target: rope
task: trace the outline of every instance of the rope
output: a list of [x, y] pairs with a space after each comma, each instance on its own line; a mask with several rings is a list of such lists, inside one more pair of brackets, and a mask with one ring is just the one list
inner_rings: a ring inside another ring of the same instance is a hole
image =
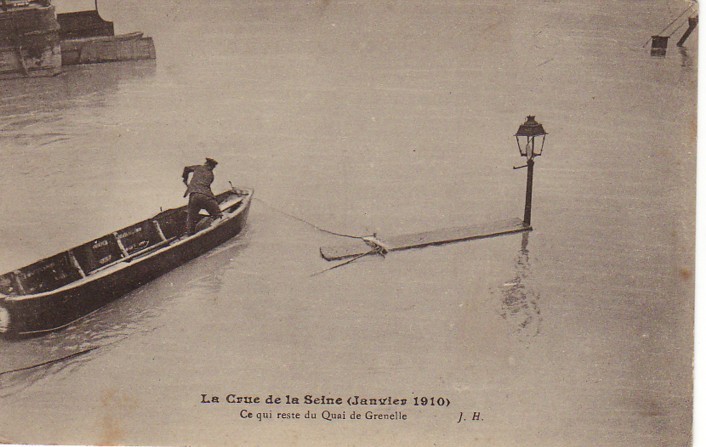
[[325, 272], [339, 268], [349, 264], [359, 259], [372, 254], [378, 254], [384, 257], [388, 250], [375, 239], [376, 235], [374, 234], [370, 236], [358, 236], [335, 232], [322, 228], [304, 219], [284, 211], [258, 197], [254, 197], [253, 199], [258, 201], [270, 208], [280, 213], [310, 226], [319, 231], [337, 236], [363, 240], [368, 245], [372, 247], [370, 251], [356, 256], [346, 261], [321, 271], [311, 274], [310, 277], [316, 276]]
[[682, 26], [688, 23], [688, 17], [687, 20], [681, 23], [678, 27], [673, 30], [671, 34], [668, 35], [668, 37], [670, 37], [680, 29], [681, 29]]
[[689, 5], [684, 11], [671, 22], [662, 30], [657, 34], [661, 34], [665, 31], [680, 18], [688, 11], [692, 9], [693, 5]]
[[331, 231], [320, 227], [304, 219], [291, 214], [284, 211], [266, 202], [262, 199], [258, 197], [252, 198], [259, 201], [265, 205], [276, 211], [289, 217], [304, 223], [320, 231], [333, 235], [337, 236], [363, 240], [366, 236], [358, 236], [340, 233]]
[[[656, 35], [660, 35], [664, 32], [688, 11], [692, 9], [694, 5], [689, 5], [684, 11], [671, 22], [663, 29], [658, 33]], [[652, 40], [651, 38], [641, 47], [643, 47]], [[673, 34], [676, 30], [671, 33]]]
[[80, 356], [99, 348], [96, 346], [59, 358], [51, 360], [37, 364], [17, 369], [0, 372], [0, 376], [8, 374], [32, 369], [68, 360], [72, 358]]

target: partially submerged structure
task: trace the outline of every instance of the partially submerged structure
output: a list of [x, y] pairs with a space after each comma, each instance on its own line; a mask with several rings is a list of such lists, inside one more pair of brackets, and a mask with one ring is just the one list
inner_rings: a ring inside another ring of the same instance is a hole
[[61, 72], [62, 65], [70, 65], [148, 59], [156, 59], [156, 54], [153, 39], [138, 32], [115, 36], [113, 23], [102, 19], [98, 12], [97, 7], [93, 10], [56, 14], [55, 9], [50, 0], [0, 0], [0, 77], [52, 76]]
[[19, 1], [3, 0], [0, 6], [0, 77], [33, 76], [52, 76], [60, 73], [62, 63], [59, 30], [59, 26], [54, 8], [49, 1]]
[[113, 22], [103, 20], [100, 16], [96, 6], [95, 10], [82, 11], [59, 14], [57, 17], [60, 29], [62, 65], [71, 65], [157, 58], [152, 37], [145, 37], [141, 31], [127, 34], [115, 35]]

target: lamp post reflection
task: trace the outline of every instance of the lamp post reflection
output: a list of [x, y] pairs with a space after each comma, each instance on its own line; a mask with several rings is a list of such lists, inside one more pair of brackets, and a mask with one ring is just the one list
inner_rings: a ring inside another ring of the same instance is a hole
[[522, 235], [521, 248], [517, 256], [515, 269], [516, 270], [514, 279], [503, 284], [502, 293], [501, 315], [510, 325], [512, 331], [518, 335], [529, 337], [534, 337], [540, 333], [542, 318], [539, 305], [540, 294], [532, 288], [531, 270], [528, 247], [529, 233], [525, 231]]

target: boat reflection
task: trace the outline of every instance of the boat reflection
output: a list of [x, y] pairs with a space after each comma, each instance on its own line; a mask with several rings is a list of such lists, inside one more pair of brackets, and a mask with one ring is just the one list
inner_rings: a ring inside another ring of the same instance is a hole
[[533, 288], [532, 283], [530, 260], [528, 248], [529, 232], [523, 232], [522, 237], [521, 248], [516, 258], [515, 277], [503, 285], [502, 290], [501, 317], [508, 322], [513, 333], [519, 336], [531, 338], [540, 334], [542, 318], [539, 304], [540, 294]]

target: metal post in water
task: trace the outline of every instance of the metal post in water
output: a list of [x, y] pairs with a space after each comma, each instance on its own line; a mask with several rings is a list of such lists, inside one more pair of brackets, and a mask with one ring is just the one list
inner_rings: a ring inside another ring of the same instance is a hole
[[523, 221], [526, 226], [530, 226], [531, 222], [532, 197], [533, 179], [533, 170], [534, 162], [533, 158], [529, 158], [527, 162], [527, 172], [526, 195], [524, 217]]
[[696, 17], [689, 17], [688, 20], [688, 27], [687, 29], [680, 39], [677, 44], [677, 47], [682, 47], [685, 42], [690, 35], [696, 27], [698, 23], [698, 16], [694, 16]]

